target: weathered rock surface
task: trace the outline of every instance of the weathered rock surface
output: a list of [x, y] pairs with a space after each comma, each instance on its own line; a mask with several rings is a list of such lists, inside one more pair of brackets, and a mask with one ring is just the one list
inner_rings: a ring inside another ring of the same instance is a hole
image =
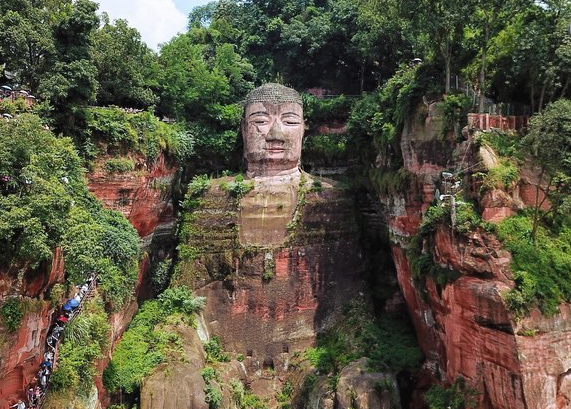
[[[172, 248], [176, 218], [172, 201], [172, 186], [176, 178], [177, 168], [169, 163], [167, 158], [162, 153], [149, 167], [145, 162], [138, 161], [138, 170], [124, 174], [109, 174], [104, 171], [101, 166], [97, 166], [97, 170], [88, 175], [89, 190], [108, 208], [121, 211], [137, 230], [142, 240], [142, 249], [148, 253], [142, 259], [139, 265], [139, 273], [133, 299], [129, 300], [123, 308], [110, 316], [111, 331], [110, 336], [110, 349], [108, 355], [97, 363], [98, 374], [102, 374], [109, 361], [114, 347], [127, 327], [138, 308], [137, 300], [141, 295], [146, 296], [149, 291], [148, 284], [152, 258], [164, 258]], [[103, 386], [101, 376], [96, 376], [94, 380], [99, 394], [99, 401], [106, 407], [110, 402], [110, 398]]]
[[[46, 334], [52, 319], [53, 309], [50, 303], [44, 300], [43, 293], [53, 285], [63, 280], [63, 259], [60, 249], [56, 249], [51, 265], [40, 266], [39, 270], [33, 271], [26, 270], [27, 274], [21, 275], [16, 272], [11, 272], [0, 270], [0, 300], [5, 300], [10, 297], [15, 296], [28, 307], [19, 327], [14, 333], [10, 333], [7, 329], [0, 326], [0, 408], [4, 409], [13, 404], [19, 399], [23, 399], [26, 385], [33, 379], [42, 360]], [[42, 269], [46, 273], [41, 273]]]
[[[442, 285], [428, 277], [419, 280], [413, 272], [406, 254], [409, 238], [417, 233], [421, 216], [432, 199], [430, 193], [442, 188], [441, 172], [465, 168], [473, 164], [475, 155], [469, 150], [470, 140], [457, 144], [442, 140], [436, 110], [430, 107], [426, 113], [423, 106], [420, 113], [411, 118], [404, 127], [401, 144], [405, 168], [414, 175], [410, 190], [402, 195], [380, 198], [387, 207], [389, 229], [391, 234], [393, 258], [397, 269], [398, 280], [416, 328], [418, 340], [427, 358], [425, 368], [430, 368], [434, 377], [450, 384], [459, 376], [465, 377], [469, 386], [480, 392], [478, 409], [557, 409], [569, 407], [571, 362], [567, 353], [571, 340], [568, 306], [561, 306], [561, 314], [551, 318], [544, 317], [537, 311], [516, 325], [502, 298], [502, 294], [513, 286], [509, 253], [502, 249], [501, 243], [492, 235], [477, 231], [466, 235], [451, 231], [450, 227], [441, 227], [433, 234], [431, 243], [435, 262], [441, 267], [456, 271], [460, 278]], [[523, 204], [535, 203], [535, 180], [532, 173], [524, 173], [521, 183], [509, 194], [493, 190], [484, 195], [481, 203], [485, 219], [499, 221]], [[478, 198], [473, 182], [463, 179], [464, 194]], [[461, 164], [450, 161], [454, 156]]]
[[[365, 288], [360, 276], [364, 268], [353, 211], [352, 199], [344, 192], [323, 180], [321, 191], [308, 191], [298, 198], [287, 218], [271, 216], [291, 207], [276, 200], [269, 200], [259, 209], [248, 208], [250, 202], [259, 203], [255, 198], [258, 194], [265, 195], [264, 188], [254, 188], [239, 204], [220, 187], [224, 180], [216, 180], [201, 201], [199, 208], [194, 211], [191, 232], [185, 245], [194, 250], [196, 257], [185, 262], [176, 281], [190, 286], [207, 299], [204, 315], [210, 335], [220, 335], [227, 350], [245, 355], [246, 368], [251, 379], [252, 390], [256, 390], [264, 372], [269, 370], [278, 375], [287, 373], [290, 354], [313, 345], [317, 334], [332, 326], [342, 314], [342, 307]], [[273, 228], [260, 230], [255, 227], [268, 222]], [[244, 235], [243, 227], [263, 235]], [[241, 225], [240, 220], [247, 214], [248, 226]], [[268, 216], [270, 221], [254, 220]], [[255, 237], [254, 243], [247, 237]]]
[[337, 404], [336, 409], [389, 409], [400, 408], [400, 399], [397, 386], [397, 382], [393, 375], [381, 373], [372, 373], [367, 369], [367, 358], [362, 358], [357, 361], [350, 364], [343, 368], [339, 376], [336, 395]]
[[141, 387], [140, 401], [141, 409], [208, 409], [208, 405], [205, 401], [205, 395], [204, 390], [205, 384], [200, 372], [204, 365], [205, 357], [202, 346], [195, 329], [185, 326], [179, 326], [173, 329], [181, 338], [184, 351], [184, 358], [170, 361], [157, 367], [153, 373], [145, 379]]
[[88, 174], [89, 190], [108, 208], [122, 212], [137, 230], [145, 243], [149, 243], [157, 229], [164, 226], [172, 226], [175, 220], [172, 201], [171, 188], [177, 168], [169, 163], [162, 153], [156, 160], [152, 166], [148, 167], [146, 165], [139, 170], [122, 174], [109, 174], [102, 169]]

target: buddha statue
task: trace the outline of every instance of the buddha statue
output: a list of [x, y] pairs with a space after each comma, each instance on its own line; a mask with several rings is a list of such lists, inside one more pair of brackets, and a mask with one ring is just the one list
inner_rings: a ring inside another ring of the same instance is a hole
[[301, 96], [297, 91], [279, 84], [269, 83], [253, 90], [246, 98], [241, 130], [244, 144], [244, 159], [246, 176], [254, 182], [254, 189], [241, 200], [240, 209], [240, 244], [245, 245], [274, 245], [283, 243], [287, 236], [287, 225], [292, 222], [297, 202], [300, 182], [308, 183], [308, 176], [299, 170], [304, 124], [302, 102]]
[[246, 356], [244, 363], [250, 375], [269, 367], [280, 373], [287, 371], [288, 354], [314, 345], [316, 335], [330, 327], [341, 318], [344, 304], [360, 297], [365, 287], [361, 277], [364, 267], [352, 197], [332, 181], [311, 176], [299, 169], [304, 125], [301, 95], [294, 90], [278, 84], [265, 84], [251, 92], [246, 98], [241, 129], [244, 145], [245, 180], [239, 181], [253, 188], [237, 198], [228, 192], [227, 186], [238, 182], [237, 178], [229, 176], [212, 180], [209, 189], [198, 200], [198, 204], [186, 217], [193, 224], [184, 228], [188, 233], [180, 247], [193, 257], [182, 261], [179, 274], [174, 280], [174, 284], [186, 284], [208, 300], [203, 314], [206, 333], [221, 336], [227, 349]]

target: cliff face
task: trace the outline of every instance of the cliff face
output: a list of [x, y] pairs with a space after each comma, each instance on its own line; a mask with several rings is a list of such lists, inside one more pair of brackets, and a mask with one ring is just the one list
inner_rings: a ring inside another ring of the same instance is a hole
[[[257, 184], [252, 191], [239, 201], [222, 188], [233, 181], [229, 178], [214, 181], [190, 217], [190, 224], [182, 229], [189, 234], [181, 243], [182, 264], [179, 275], [174, 277], [175, 282], [194, 288], [197, 294], [206, 296], [207, 303], [204, 312], [204, 320], [210, 336], [217, 335], [222, 339], [225, 349], [244, 356], [244, 364], [251, 389], [264, 396], [274, 396], [278, 382], [274, 377], [286, 374], [292, 354], [313, 345], [317, 334], [332, 326], [341, 315], [343, 306], [352, 299], [362, 297], [366, 291], [361, 276], [364, 268], [363, 255], [359, 247], [352, 200], [345, 192], [324, 181], [319, 190], [297, 192], [297, 181], [269, 188]], [[183, 253], [193, 253], [185, 259]], [[307, 188], [312, 184], [308, 179]]]
[[120, 174], [110, 174], [100, 169], [88, 174], [89, 190], [107, 207], [122, 212], [138, 231], [146, 246], [150, 243], [154, 235], [173, 227], [175, 219], [172, 200], [171, 189], [178, 168], [170, 164], [162, 153], [151, 166], [141, 165], [139, 170]]
[[[137, 300], [140, 296], [147, 297], [150, 291], [149, 282], [151, 263], [155, 260], [165, 258], [174, 247], [173, 243], [176, 220], [173, 205], [172, 189], [178, 168], [170, 164], [167, 158], [162, 154], [149, 167], [139, 160], [138, 170], [122, 174], [110, 174], [104, 171], [101, 166], [96, 166], [96, 170], [88, 175], [89, 190], [108, 208], [121, 211], [136, 229], [141, 237], [141, 249], [145, 253], [139, 265], [139, 274], [134, 294], [134, 298], [119, 311], [111, 315], [110, 319], [111, 331], [110, 338], [111, 352], [132, 319], [138, 308]], [[104, 407], [110, 403], [109, 397], [103, 385], [99, 375], [95, 380], [99, 395], [99, 399]], [[98, 373], [102, 374], [110, 359], [110, 355], [98, 362]]]
[[12, 333], [0, 326], [0, 408], [4, 408], [23, 397], [24, 388], [35, 376], [38, 368], [43, 359], [43, 351], [47, 331], [51, 322], [53, 310], [51, 303], [44, 300], [44, 292], [57, 283], [63, 281], [63, 259], [60, 249], [56, 249], [51, 266], [41, 266], [36, 270], [24, 268], [25, 274], [11, 271], [0, 270], [0, 299], [5, 300], [14, 295], [22, 304], [25, 313], [17, 330]]
[[[568, 407], [570, 401], [569, 384], [571, 363], [563, 351], [568, 350], [570, 333], [566, 318], [570, 312], [568, 306], [562, 306], [560, 315], [548, 319], [536, 311], [528, 318], [516, 323], [502, 298], [502, 294], [513, 286], [509, 252], [505, 251], [496, 237], [480, 230], [462, 234], [442, 225], [432, 235], [430, 243], [434, 262], [440, 267], [456, 272], [458, 278], [446, 284], [427, 276], [420, 280], [413, 270], [407, 254], [411, 237], [417, 234], [422, 216], [434, 198], [434, 192], [445, 192], [446, 187], [441, 172], [468, 168], [483, 160], [474, 147], [471, 135], [465, 134], [466, 141], [456, 143], [441, 138], [441, 116], [436, 103], [427, 108], [423, 107], [405, 123], [401, 141], [404, 166], [412, 175], [412, 184], [408, 191], [391, 197], [381, 196], [380, 200], [386, 205], [394, 259], [400, 285], [416, 328], [419, 342], [427, 358], [425, 367], [431, 369], [433, 377], [451, 383], [459, 376], [464, 377], [470, 386], [480, 393], [478, 400], [480, 409], [551, 409]], [[486, 220], [499, 221], [530, 200], [530, 192], [535, 192], [533, 177], [525, 177], [511, 192], [491, 191], [479, 202]], [[462, 183], [463, 192], [474, 197], [474, 183], [465, 177]], [[534, 336], [521, 336], [531, 332]]]

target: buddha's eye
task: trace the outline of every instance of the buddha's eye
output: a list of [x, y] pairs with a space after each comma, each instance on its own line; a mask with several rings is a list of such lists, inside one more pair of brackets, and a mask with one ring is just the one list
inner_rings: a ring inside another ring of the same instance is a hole
[[258, 118], [251, 120], [250, 123], [258, 126], [262, 126], [268, 124], [268, 120], [265, 118]]
[[293, 119], [287, 119], [283, 121], [284, 124], [289, 126], [293, 126], [300, 125], [301, 123], [301, 121]]

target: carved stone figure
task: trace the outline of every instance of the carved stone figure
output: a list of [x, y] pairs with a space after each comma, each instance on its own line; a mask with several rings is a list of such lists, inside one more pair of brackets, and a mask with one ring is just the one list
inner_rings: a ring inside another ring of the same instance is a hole
[[304, 127], [302, 100], [300, 95], [294, 90], [279, 84], [269, 83], [254, 90], [247, 96], [242, 128], [242, 132], [244, 143], [244, 158], [246, 166], [246, 173], [249, 178], [291, 175], [299, 175], [299, 165]]
[[[361, 278], [365, 268], [352, 196], [336, 182], [311, 176], [300, 169], [301, 146], [304, 129], [302, 99], [295, 90], [276, 84], [266, 84], [252, 91], [246, 99], [242, 127], [246, 179], [229, 176], [212, 180], [208, 189], [198, 197], [183, 229], [188, 232], [180, 245], [189, 256], [180, 264], [180, 273], [173, 281], [175, 285], [184, 284], [194, 289], [198, 295], [206, 297], [201, 333], [220, 336], [226, 349], [244, 356], [244, 368], [254, 391], [272, 388], [273, 375], [287, 373], [291, 355], [313, 345], [317, 336], [343, 319], [343, 309], [348, 303], [362, 298], [366, 288]], [[239, 194], [232, 190], [238, 182], [252, 189], [239, 189]]]

